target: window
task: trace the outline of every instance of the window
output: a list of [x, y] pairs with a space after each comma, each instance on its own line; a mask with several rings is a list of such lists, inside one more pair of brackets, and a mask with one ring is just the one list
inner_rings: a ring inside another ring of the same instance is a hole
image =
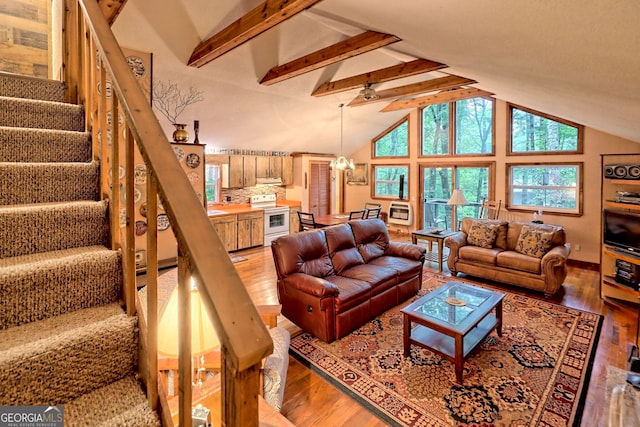
[[373, 157], [409, 157], [408, 119], [406, 118], [395, 124], [391, 128], [373, 140]]
[[493, 154], [494, 150], [493, 138], [494, 116], [494, 100], [485, 98], [478, 97], [447, 103], [434, 104], [424, 108], [422, 112], [422, 137], [421, 156], [446, 155], [472, 155]]
[[582, 162], [573, 164], [519, 165], [511, 164], [507, 165], [509, 188], [509, 209], [516, 209], [534, 211], [540, 210], [549, 212], [579, 215], [582, 213], [582, 203], [581, 199], [582, 189]]
[[207, 204], [218, 203], [220, 202], [220, 189], [221, 185], [220, 176], [220, 165], [216, 164], [205, 164], [205, 192]]
[[479, 97], [455, 102], [455, 115], [456, 119], [455, 128], [455, 154], [485, 154], [493, 152], [493, 117], [494, 101]]
[[579, 154], [583, 152], [583, 126], [521, 107], [509, 105], [510, 121], [510, 154], [530, 154], [555, 152]]
[[449, 154], [449, 103], [441, 103], [428, 106], [422, 110], [422, 155], [445, 155]]
[[[493, 198], [489, 188], [493, 188], [495, 163], [491, 162], [475, 162], [462, 165], [446, 164], [433, 166], [425, 165], [421, 167], [424, 206], [423, 213], [423, 222], [424, 228], [437, 226], [451, 229], [451, 224], [457, 225], [461, 219], [468, 216], [477, 219], [482, 199]], [[454, 188], [462, 190], [468, 204], [456, 206], [452, 211], [452, 205], [448, 204]]]
[[403, 189], [403, 193], [406, 197], [409, 193], [408, 188], [409, 165], [394, 166], [386, 165], [373, 165], [373, 192], [372, 197], [381, 198], [391, 198], [395, 199], [399, 197], [400, 183], [401, 177], [403, 177], [404, 186]]

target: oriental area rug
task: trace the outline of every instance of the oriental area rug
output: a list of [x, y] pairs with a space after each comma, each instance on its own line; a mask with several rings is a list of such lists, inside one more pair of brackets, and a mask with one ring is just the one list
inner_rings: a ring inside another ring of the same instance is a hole
[[[290, 351], [292, 355], [362, 404], [391, 426], [579, 426], [603, 316], [500, 290], [506, 295], [503, 301], [503, 337], [498, 337], [495, 330], [480, 344], [464, 364], [464, 385], [457, 384], [453, 364], [432, 352], [417, 346], [411, 346], [410, 358], [403, 355], [403, 317], [400, 310], [409, 304], [410, 300], [388, 311], [341, 339], [327, 344], [304, 332], [291, 340]], [[466, 279], [427, 274], [417, 298], [451, 280], [482, 287], [483, 285]]]

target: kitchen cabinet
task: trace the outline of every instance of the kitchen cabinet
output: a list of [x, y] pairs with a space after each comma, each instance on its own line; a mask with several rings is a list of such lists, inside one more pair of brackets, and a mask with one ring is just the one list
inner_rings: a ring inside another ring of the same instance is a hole
[[283, 185], [293, 185], [293, 157], [289, 156], [283, 156], [282, 159], [282, 169], [281, 176]]
[[256, 186], [256, 156], [229, 155], [228, 178], [228, 188], [238, 188]]
[[264, 212], [253, 212], [251, 213], [237, 214], [237, 249], [239, 250], [255, 246], [259, 246], [263, 245], [264, 239]]
[[283, 156], [256, 156], [256, 174], [257, 178], [282, 178], [282, 162]]
[[291, 234], [296, 233], [300, 231], [300, 225], [299, 218], [297, 213], [300, 211], [300, 207], [290, 207], [289, 228], [290, 235]]
[[219, 216], [210, 217], [210, 221], [214, 229], [218, 235], [224, 246], [227, 252], [237, 250], [237, 215], [223, 215]]

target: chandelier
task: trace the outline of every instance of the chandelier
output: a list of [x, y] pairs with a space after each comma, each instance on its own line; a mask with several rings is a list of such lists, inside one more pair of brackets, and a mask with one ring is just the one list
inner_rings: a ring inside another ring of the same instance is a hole
[[340, 121], [341, 125], [340, 127], [341, 131], [340, 142], [340, 156], [335, 159], [331, 161], [330, 166], [331, 169], [344, 170], [351, 170], [356, 169], [352, 159], [347, 161], [347, 158], [342, 155], [343, 151], [343, 110], [344, 104], [340, 104], [339, 106], [341, 110], [341, 116]]

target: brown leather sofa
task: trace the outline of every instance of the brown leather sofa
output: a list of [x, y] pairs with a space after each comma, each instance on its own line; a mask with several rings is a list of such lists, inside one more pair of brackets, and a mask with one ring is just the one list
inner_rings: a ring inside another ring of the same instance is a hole
[[[571, 249], [566, 244], [566, 237], [563, 227], [551, 225], [499, 220], [475, 220], [471, 218], [464, 218], [461, 225], [461, 231], [446, 238], [444, 243], [449, 249], [448, 266], [453, 276], [461, 273], [544, 292], [547, 297], [554, 295], [561, 287], [567, 274], [566, 262]], [[493, 244], [490, 238], [470, 239], [470, 235], [478, 235], [474, 232], [482, 225], [496, 230]]]
[[272, 242], [271, 246], [277, 273], [278, 296], [282, 307], [282, 314], [306, 331], [326, 342], [331, 342], [342, 337], [388, 309], [395, 306], [416, 294], [421, 287], [425, 248], [407, 243], [390, 242], [386, 226], [381, 219], [367, 219], [283, 236]]

